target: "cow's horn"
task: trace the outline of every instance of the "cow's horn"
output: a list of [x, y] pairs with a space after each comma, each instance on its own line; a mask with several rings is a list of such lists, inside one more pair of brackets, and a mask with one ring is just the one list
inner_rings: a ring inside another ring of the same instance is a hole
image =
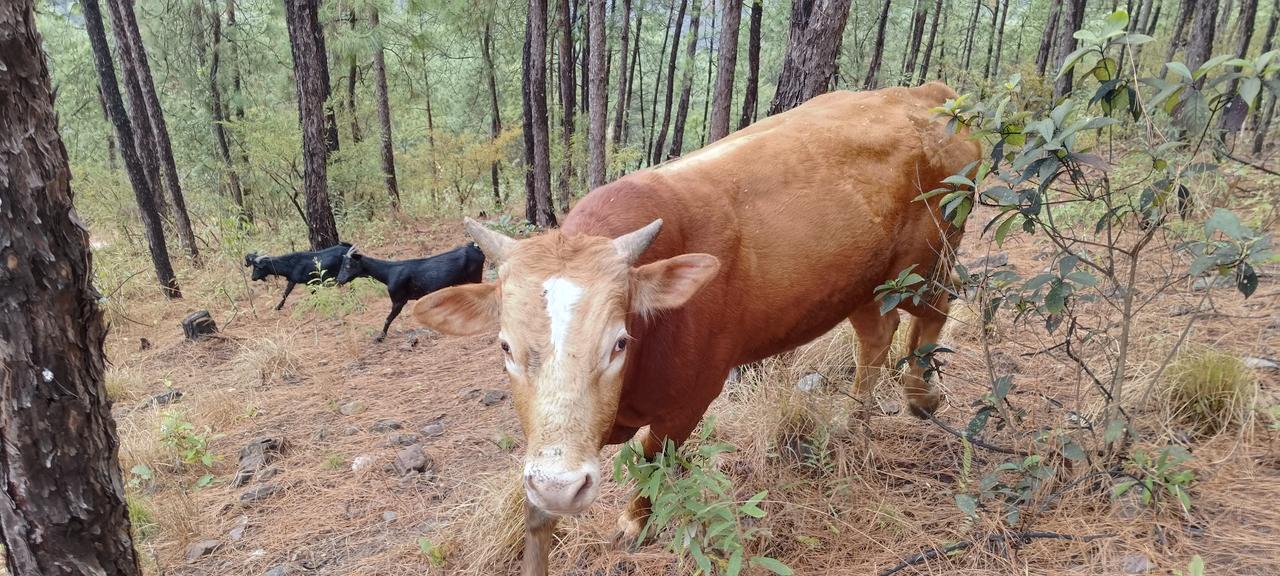
[[618, 253], [623, 256], [629, 264], [635, 263], [648, 247], [659, 232], [663, 223], [662, 219], [657, 219], [644, 227], [613, 240], [613, 244]]
[[490, 229], [469, 217], [464, 219], [464, 227], [466, 231], [475, 241], [483, 253], [491, 260], [497, 263], [503, 262], [509, 252], [515, 244], [515, 240], [499, 232]]
[[346, 253], [346, 256], [349, 257], [356, 253], [356, 246], [352, 245]]

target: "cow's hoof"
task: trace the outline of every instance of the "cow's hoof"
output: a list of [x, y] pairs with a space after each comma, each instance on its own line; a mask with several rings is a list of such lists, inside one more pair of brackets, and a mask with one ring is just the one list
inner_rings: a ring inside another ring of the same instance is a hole
[[381, 343], [385, 340], [386, 336], [384, 335], [379, 335], [374, 338], [374, 342], [377, 343]]
[[640, 537], [644, 526], [644, 520], [635, 519], [624, 513], [617, 519], [617, 527], [611, 538], [611, 547], [616, 550], [633, 551], [637, 549], [641, 543]]
[[932, 390], [926, 395], [913, 397], [909, 398], [908, 407], [911, 414], [916, 417], [922, 419], [927, 419], [934, 414], [941, 403], [942, 399], [942, 394], [936, 390]]

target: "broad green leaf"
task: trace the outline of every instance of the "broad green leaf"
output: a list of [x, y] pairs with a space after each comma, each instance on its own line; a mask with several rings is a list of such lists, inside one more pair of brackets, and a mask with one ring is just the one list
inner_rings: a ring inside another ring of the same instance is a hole
[[1071, 286], [1056, 279], [1051, 285], [1050, 289], [1045, 297], [1045, 307], [1047, 311], [1053, 314], [1061, 313], [1065, 308], [1065, 301], [1071, 290]]
[[1164, 65], [1171, 71], [1188, 81], [1194, 80], [1193, 79], [1191, 72], [1186, 65], [1180, 62], [1169, 62]]
[[791, 576], [794, 574], [793, 570], [781, 562], [775, 559], [763, 556], [755, 556], [750, 559], [750, 565], [762, 568], [770, 571], [779, 576]]
[[1218, 231], [1235, 240], [1244, 240], [1249, 234], [1249, 230], [1245, 227], [1234, 213], [1228, 210], [1221, 208], [1216, 208], [1214, 212], [1204, 225], [1206, 236], [1210, 238]]
[[958, 508], [968, 516], [973, 516], [976, 514], [977, 506], [977, 501], [975, 497], [969, 494], [955, 494], [955, 501]]
[[1261, 80], [1255, 77], [1253, 78], [1247, 78], [1241, 81], [1238, 89], [1241, 97], [1248, 105], [1252, 110], [1254, 107], [1261, 88]]
[[731, 555], [724, 572], [725, 576], [735, 576], [741, 573], [743, 565], [743, 551], [739, 548]]
[[1062, 447], [1062, 454], [1067, 458], [1073, 461], [1082, 461], [1086, 459], [1086, 454], [1080, 445], [1071, 440], [1067, 440]]
[[1117, 484], [1113, 486], [1111, 495], [1113, 499], [1119, 498], [1138, 483], [1136, 481], [1129, 480]]

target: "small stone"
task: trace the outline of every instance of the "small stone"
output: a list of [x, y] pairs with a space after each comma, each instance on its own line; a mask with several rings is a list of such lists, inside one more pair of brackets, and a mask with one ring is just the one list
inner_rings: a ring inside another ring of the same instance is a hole
[[351, 401], [340, 406], [339, 411], [342, 415], [351, 416], [360, 414], [366, 411], [367, 407], [362, 401]]
[[382, 433], [401, 429], [402, 425], [399, 421], [390, 419], [384, 419], [378, 421], [372, 426], [371, 430], [376, 433]]
[[232, 480], [232, 487], [240, 487], [246, 484], [268, 463], [276, 459], [282, 452], [285, 446], [285, 440], [281, 437], [274, 437], [265, 436], [256, 438], [244, 446], [239, 453], [238, 468], [236, 475]]
[[194, 562], [205, 556], [213, 553], [222, 547], [222, 543], [218, 540], [204, 540], [190, 544], [187, 548], [185, 556], [188, 562]]
[[323, 442], [328, 438], [330, 434], [330, 429], [322, 427], [313, 431], [310, 436], [311, 441], [314, 443]]
[[248, 490], [241, 494], [240, 498], [241, 504], [247, 504], [261, 501], [271, 496], [280, 490], [279, 486], [272, 484], [263, 484]]
[[387, 511], [382, 514], [383, 522], [391, 522], [397, 519], [398, 516], [396, 512], [392, 511]]
[[143, 401], [139, 404], [139, 408], [143, 408], [168, 405], [176, 402], [182, 398], [184, 394], [181, 390], [174, 388], [170, 388]]
[[265, 572], [263, 576], [288, 576], [291, 572], [291, 571], [288, 565], [281, 564], [272, 567]]
[[496, 405], [504, 401], [508, 397], [507, 392], [502, 390], [491, 389], [485, 391], [481, 399], [481, 404], [487, 407]]
[[430, 457], [421, 446], [415, 444], [400, 451], [397, 455], [393, 464], [395, 472], [399, 475], [404, 475], [414, 472], [425, 472], [435, 464]]
[[281, 470], [277, 467], [270, 467], [264, 469], [258, 473], [256, 479], [260, 482], [264, 482], [268, 481], [276, 476]]
[[188, 340], [198, 340], [207, 335], [213, 334], [217, 332], [217, 327], [215, 322], [208, 311], [198, 311], [190, 314], [181, 321], [181, 325]]
[[350, 469], [354, 472], [358, 472], [367, 468], [376, 462], [376, 458], [371, 455], [362, 455], [356, 457], [353, 461]]
[[1153, 571], [1156, 567], [1146, 555], [1138, 553], [1132, 553], [1121, 557], [1120, 564], [1125, 574], [1143, 574]]
[[459, 390], [458, 395], [460, 399], [467, 400], [472, 400], [480, 397], [482, 391], [478, 388], [465, 387]]
[[1248, 356], [1243, 358], [1243, 362], [1246, 367], [1257, 370], [1280, 370], [1280, 364], [1275, 359]]
[[422, 434], [427, 437], [435, 437], [443, 435], [445, 428], [442, 422], [437, 421], [426, 424], [421, 430]]
[[1214, 288], [1224, 288], [1232, 285], [1233, 281], [1230, 277], [1218, 275], [1219, 276], [1203, 276], [1196, 279], [1193, 283], [1192, 287], [1193, 291], [1202, 292]]
[[984, 269], [993, 269], [1008, 265], [1009, 260], [1009, 256], [1007, 252], [1002, 251], [980, 257], [964, 265], [971, 272], [980, 272]]
[[393, 434], [388, 437], [387, 444], [390, 446], [408, 446], [416, 444], [419, 442], [419, 437], [415, 434]]
[[248, 525], [249, 520], [247, 516], [241, 515], [237, 519], [233, 527], [228, 534], [228, 539], [233, 542], [241, 540]]
[[361, 432], [361, 428], [354, 426], [348, 426], [343, 429], [343, 434], [347, 436], [351, 436], [357, 434]]
[[821, 387], [824, 377], [818, 373], [811, 373], [799, 379], [796, 385], [797, 389], [807, 392], [815, 390]]
[[145, 351], [150, 350], [153, 346], [150, 340], [144, 337], [140, 337], [140, 350]]

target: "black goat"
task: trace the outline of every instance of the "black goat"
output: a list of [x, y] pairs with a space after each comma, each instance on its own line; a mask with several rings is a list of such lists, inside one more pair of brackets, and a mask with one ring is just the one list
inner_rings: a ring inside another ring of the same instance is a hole
[[482, 282], [484, 255], [474, 243], [468, 244], [428, 258], [398, 261], [381, 260], [360, 254], [355, 247], [349, 249], [343, 258], [337, 281], [340, 286], [360, 277], [371, 277], [386, 285], [392, 304], [381, 334], [375, 340], [382, 341], [386, 336], [391, 324], [409, 300], [415, 300], [439, 289], [462, 284]]
[[246, 254], [244, 264], [252, 268], [252, 281], [263, 280], [269, 276], [282, 276], [288, 281], [280, 302], [274, 310], [281, 310], [286, 300], [297, 283], [305, 284], [317, 277], [317, 271], [323, 271], [323, 278], [334, 278], [342, 266], [343, 256], [353, 245], [344, 242], [322, 250], [291, 253], [279, 256], [260, 256], [256, 252]]

